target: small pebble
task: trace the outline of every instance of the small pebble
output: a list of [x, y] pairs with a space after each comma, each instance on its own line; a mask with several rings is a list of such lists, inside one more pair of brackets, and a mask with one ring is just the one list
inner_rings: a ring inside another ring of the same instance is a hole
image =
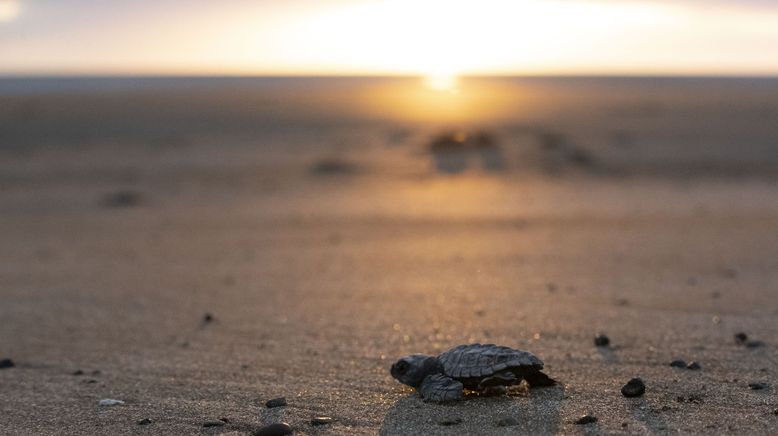
[[80, 369], [78, 369], [72, 373], [72, 375], [77, 376], [84, 375], [84, 371]]
[[103, 407], [119, 405], [124, 404], [124, 401], [113, 399], [103, 399], [99, 401], [98, 402], [98, 406], [103, 406]]
[[752, 390], [762, 390], [767, 388], [769, 386], [765, 383], [759, 382], [755, 382], [753, 383], [749, 383], [748, 387], [749, 386]]
[[519, 424], [518, 420], [512, 417], [506, 417], [501, 419], [497, 422], [497, 426], [502, 427], [504, 427], [515, 426]]
[[595, 346], [600, 347], [606, 347], [610, 344], [610, 340], [606, 335], [602, 334], [600, 334], [594, 338], [594, 342]]
[[106, 207], [130, 207], [139, 205], [142, 201], [142, 197], [140, 193], [132, 191], [125, 191], [127, 190], [106, 194], [101, 200], [101, 204]]
[[288, 424], [284, 422], [267, 425], [260, 428], [254, 432], [254, 436], [280, 436], [289, 435], [293, 433], [292, 427]]
[[588, 415], [584, 415], [574, 422], [577, 425], [585, 425], [597, 422], [598, 418], [594, 416]]
[[701, 369], [701, 365], [697, 362], [693, 361], [686, 366], [687, 369], [692, 370], [699, 370]]
[[622, 387], [621, 392], [625, 397], [637, 397], [642, 396], [645, 392], [645, 385], [641, 378], [632, 378], [627, 384]]
[[220, 427], [225, 425], [225, 422], [221, 420], [215, 420], [211, 421], [208, 421], [204, 422], [202, 426], [205, 428], [212, 427]]
[[685, 361], [681, 360], [675, 360], [670, 363], [671, 368], [672, 367], [679, 368], [687, 368], [687, 364]]
[[205, 323], [209, 323], [213, 321], [214, 320], [214, 316], [210, 313], [205, 313], [203, 316], [203, 322]]
[[741, 345], [745, 344], [748, 340], [748, 336], [745, 333], [741, 332], [734, 335], [735, 341], [736, 343]]
[[462, 419], [457, 417], [450, 417], [446, 418], [438, 419], [437, 423], [442, 426], [450, 426], [457, 425], [462, 423]]
[[14, 362], [9, 358], [5, 358], [1, 360], [0, 361], [0, 369], [2, 369], [11, 368], [15, 366]]
[[265, 404], [267, 408], [270, 408], [283, 407], [287, 405], [287, 401], [284, 397], [280, 397], [274, 399], [268, 400]]
[[330, 417], [324, 416], [320, 416], [318, 417], [314, 417], [311, 421], [311, 425], [316, 426], [332, 424], [334, 421], [334, 419]]
[[773, 412], [774, 415], [778, 416], [778, 408], [776, 408]]
[[152, 423], [152, 420], [148, 418], [145, 418], [138, 421], [137, 420], [137, 425], [148, 425]]

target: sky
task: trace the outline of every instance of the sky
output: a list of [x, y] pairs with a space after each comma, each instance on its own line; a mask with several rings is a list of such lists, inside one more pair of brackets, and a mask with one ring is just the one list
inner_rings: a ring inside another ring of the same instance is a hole
[[363, 75], [426, 75], [601, 74], [778, 75], [778, 0], [474, 0], [130, 0], [0, 0], [0, 75], [90, 74]]

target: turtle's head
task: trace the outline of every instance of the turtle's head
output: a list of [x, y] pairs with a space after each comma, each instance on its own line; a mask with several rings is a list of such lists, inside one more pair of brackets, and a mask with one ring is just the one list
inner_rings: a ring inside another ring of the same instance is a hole
[[438, 367], [438, 362], [435, 357], [419, 354], [414, 354], [402, 358], [392, 365], [390, 372], [393, 377], [402, 383], [410, 386], [416, 388], [420, 385], [426, 376], [436, 371]]

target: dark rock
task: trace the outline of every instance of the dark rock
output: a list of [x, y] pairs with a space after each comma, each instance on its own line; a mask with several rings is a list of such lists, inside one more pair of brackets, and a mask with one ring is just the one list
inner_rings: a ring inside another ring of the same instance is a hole
[[501, 419], [497, 422], [497, 426], [502, 427], [504, 427], [515, 426], [519, 424], [518, 420], [512, 417], [506, 417]]
[[15, 366], [14, 362], [9, 358], [5, 358], [1, 360], [0, 361], [0, 369], [4, 369], [11, 368]]
[[701, 365], [697, 362], [695, 361], [691, 361], [686, 367], [687, 369], [692, 370], [699, 370], [701, 369]]
[[670, 363], [671, 368], [672, 367], [679, 368], [687, 368], [687, 364], [685, 361], [681, 360], [675, 360]]
[[748, 338], [747, 334], [741, 332], [734, 335], [735, 341], [736, 343], [740, 345], [744, 345], [748, 340]]
[[152, 423], [152, 420], [148, 418], [144, 418], [138, 421], [137, 420], [137, 425], [148, 425]]
[[287, 405], [287, 401], [284, 397], [280, 397], [274, 399], [268, 400], [265, 404], [267, 408], [270, 408], [283, 407]]
[[122, 207], [131, 207], [139, 205], [142, 201], [142, 197], [140, 193], [134, 191], [122, 190], [123, 191], [118, 191], [104, 195], [101, 200], [101, 205], [105, 207], [117, 208]]
[[768, 386], [766, 383], [758, 382], [754, 382], [747, 385], [753, 390], [762, 390], [768, 388]]
[[205, 313], [203, 316], [203, 322], [205, 323], [209, 323], [213, 321], [214, 321], [215, 317], [210, 313]]
[[774, 410], [773, 413], [774, 415], [778, 416], [778, 408]]
[[438, 424], [442, 426], [451, 426], [458, 425], [462, 423], [462, 419], [457, 417], [446, 417], [448, 418], [443, 418], [438, 420], [437, 423]]
[[289, 435], [293, 433], [294, 431], [290, 425], [284, 422], [267, 425], [260, 428], [253, 433], [254, 436], [280, 436]]
[[311, 421], [311, 425], [316, 426], [326, 425], [334, 423], [334, 419], [330, 417], [324, 416], [320, 416], [318, 417], [314, 417]]
[[204, 422], [202, 426], [205, 428], [212, 427], [220, 427], [225, 425], [225, 422], [220, 420], [215, 420], [211, 421], [208, 421]]
[[584, 415], [575, 421], [574, 424], [579, 425], [585, 425], [597, 422], [598, 418], [594, 416], [590, 415]]
[[751, 348], [757, 348], [765, 346], [764, 342], [756, 340], [750, 340], [745, 343], [745, 345], [746, 347]]
[[358, 167], [352, 163], [340, 160], [332, 159], [334, 160], [323, 160], [316, 163], [311, 167], [311, 172], [315, 174], [324, 175], [353, 174], [358, 172]]
[[642, 396], [645, 392], [645, 385], [641, 378], [632, 378], [627, 384], [622, 387], [621, 392], [625, 397], [637, 397]]
[[77, 376], [79, 376], [84, 375], [84, 371], [80, 369], [78, 369], [72, 373], [72, 375]]
[[82, 383], [89, 384], [94, 384], [98, 382], [96, 379], [86, 379], [82, 381]]
[[594, 342], [595, 346], [600, 347], [605, 347], [609, 346], [610, 342], [610, 339], [605, 335], [603, 334], [599, 334], [601, 335], [597, 335], [594, 339]]

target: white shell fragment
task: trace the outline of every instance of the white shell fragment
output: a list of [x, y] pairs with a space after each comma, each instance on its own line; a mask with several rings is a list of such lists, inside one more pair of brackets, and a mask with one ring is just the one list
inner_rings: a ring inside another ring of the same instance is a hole
[[98, 401], [98, 406], [112, 406], [124, 404], [124, 401], [113, 399], [100, 399], [102, 400]]

